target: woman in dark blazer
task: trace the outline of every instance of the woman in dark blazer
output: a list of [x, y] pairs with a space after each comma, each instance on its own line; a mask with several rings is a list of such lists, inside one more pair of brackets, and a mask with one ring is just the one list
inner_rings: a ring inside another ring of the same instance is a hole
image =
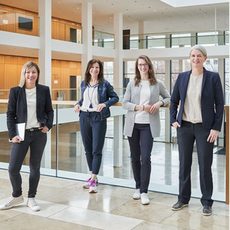
[[190, 54], [191, 70], [178, 75], [171, 98], [170, 113], [171, 125], [178, 130], [177, 131], [180, 167], [179, 172], [179, 191], [178, 202], [172, 206], [172, 210], [176, 211], [188, 206], [191, 194], [191, 173], [192, 157], [194, 141], [196, 141], [198, 159], [200, 175], [200, 186], [202, 195], [201, 200], [203, 207], [203, 215], [211, 215], [213, 200], [211, 199], [213, 191], [212, 173], [211, 169], [213, 158], [213, 146], [215, 141], [217, 140], [222, 123], [224, 104], [223, 92], [219, 74], [215, 72], [207, 71], [203, 66], [203, 65], [207, 58], [207, 54], [206, 50], [203, 46], [197, 45], [191, 48]]
[[[27, 205], [29, 207], [34, 211], [39, 211], [40, 209], [39, 205], [35, 202], [35, 197], [40, 176], [40, 165], [47, 138], [47, 132], [52, 128], [53, 120], [53, 111], [49, 87], [38, 84], [40, 71], [37, 64], [30, 61], [25, 63], [22, 69], [20, 82], [19, 86], [10, 89], [7, 116], [7, 123], [10, 141], [12, 142], [12, 147], [9, 165], [9, 175], [13, 190], [12, 196], [7, 203], [0, 205], [0, 210], [9, 209], [19, 204], [23, 203], [22, 188], [22, 181], [20, 171], [22, 165], [29, 148], [30, 148], [30, 160], [29, 167], [30, 165], [29, 187]], [[25, 129], [24, 138], [17, 133], [17, 123], [25, 123]]]

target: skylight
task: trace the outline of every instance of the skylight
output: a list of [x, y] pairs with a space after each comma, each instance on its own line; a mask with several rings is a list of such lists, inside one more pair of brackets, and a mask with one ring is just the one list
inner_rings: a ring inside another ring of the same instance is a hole
[[176, 7], [183, 7], [190, 6], [203, 5], [216, 4], [225, 3], [229, 3], [229, 0], [160, 0], [163, 2], [171, 6]]

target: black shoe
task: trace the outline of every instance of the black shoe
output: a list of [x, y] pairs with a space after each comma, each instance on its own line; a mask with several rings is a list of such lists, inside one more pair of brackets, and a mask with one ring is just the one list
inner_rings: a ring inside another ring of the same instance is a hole
[[183, 209], [183, 208], [188, 206], [188, 204], [186, 204], [180, 201], [179, 201], [173, 205], [172, 208], [173, 211], [177, 211]]
[[212, 207], [207, 205], [206, 204], [203, 208], [203, 214], [204, 216], [208, 216], [212, 215]]

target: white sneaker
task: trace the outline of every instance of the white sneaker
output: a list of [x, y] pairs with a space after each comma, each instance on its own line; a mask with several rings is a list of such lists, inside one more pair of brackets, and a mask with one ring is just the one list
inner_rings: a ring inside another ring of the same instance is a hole
[[9, 201], [6, 203], [2, 205], [0, 205], [0, 210], [5, 210], [10, 209], [24, 202], [23, 196], [22, 195], [18, 197], [10, 197]]
[[35, 211], [40, 211], [40, 207], [35, 200], [35, 198], [28, 198], [27, 202], [27, 206], [31, 208], [31, 210], [37, 212]]
[[150, 201], [148, 197], [147, 193], [141, 193], [141, 202], [143, 205], [147, 205], [151, 202]]
[[133, 195], [133, 199], [136, 200], [140, 199], [141, 195], [140, 193], [140, 189], [136, 189]]

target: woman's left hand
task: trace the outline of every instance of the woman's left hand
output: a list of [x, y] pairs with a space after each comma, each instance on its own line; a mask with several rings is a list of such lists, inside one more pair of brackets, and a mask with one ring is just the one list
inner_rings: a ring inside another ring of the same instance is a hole
[[98, 104], [97, 107], [97, 111], [99, 112], [103, 111], [101, 110], [106, 107], [105, 103], [100, 103], [102, 104]]
[[48, 127], [46, 126], [42, 127], [41, 128], [41, 132], [46, 133], [49, 131]]
[[219, 135], [219, 131], [211, 129], [210, 132], [209, 137], [208, 135], [207, 142], [208, 142], [212, 143], [216, 141]]

